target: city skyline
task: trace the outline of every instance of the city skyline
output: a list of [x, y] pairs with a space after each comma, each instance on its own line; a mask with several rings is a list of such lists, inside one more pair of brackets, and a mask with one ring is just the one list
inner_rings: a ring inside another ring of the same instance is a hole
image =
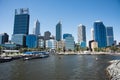
[[[27, 1], [29, 0], [24, 1], [20, 0], [7, 1], [1, 0], [0, 3], [0, 8], [2, 11], [1, 10], [0, 20], [1, 28], [3, 29], [0, 29], [0, 33], [4, 33], [5, 32], [9, 34], [11, 40], [12, 32], [13, 34], [14, 18], [14, 10], [20, 8], [29, 8], [30, 19], [30, 23], [29, 32], [31, 34], [33, 30], [34, 25], [34, 21], [37, 19], [40, 21], [41, 25], [41, 35], [43, 35], [45, 31], [48, 31], [52, 32], [52, 35], [55, 35], [55, 27], [59, 20], [61, 20], [62, 24], [62, 36], [64, 33], [68, 33], [73, 35], [75, 39], [76, 43], [77, 41], [77, 25], [80, 24], [84, 24], [86, 27], [86, 32], [87, 41], [91, 40], [90, 30], [93, 26], [94, 21], [98, 20], [102, 20], [100, 21], [104, 22], [105, 26], [113, 26], [114, 33], [115, 39], [116, 40], [120, 42], [120, 40], [119, 36], [116, 35], [119, 34], [119, 29], [118, 29], [120, 25], [119, 20], [120, 22], [120, 8], [119, 10], [120, 5], [120, 1], [116, 0], [95, 0], [90, 1], [88, 0], [74, 0], [68, 1], [60, 0], [62, 1], [55, 0], [47, 1], [49, 0], [41, 1], [43, 0], [39, 1], [37, 0], [36, 2], [32, 1]], [[11, 4], [16, 4], [14, 5]], [[93, 5], [94, 3], [94, 7]], [[102, 3], [102, 7], [101, 5]], [[7, 26], [7, 30], [6, 28]]]

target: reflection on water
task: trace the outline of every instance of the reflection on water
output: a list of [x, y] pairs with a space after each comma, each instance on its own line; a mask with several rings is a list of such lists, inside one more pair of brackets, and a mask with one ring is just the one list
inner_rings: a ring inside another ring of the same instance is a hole
[[[107, 76], [105, 74], [105, 70], [108, 65], [108, 61], [115, 59], [120, 59], [120, 56], [104, 55], [59, 55], [55, 56], [51, 55], [50, 57], [42, 59], [28, 60], [30, 61], [17, 60], [5, 63], [1, 63], [0, 66], [0, 80], [107, 80]], [[98, 60], [95, 59], [97, 58]]]

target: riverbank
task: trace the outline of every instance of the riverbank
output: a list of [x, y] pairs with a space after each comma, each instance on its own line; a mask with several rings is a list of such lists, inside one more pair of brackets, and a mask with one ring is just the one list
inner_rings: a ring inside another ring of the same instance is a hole
[[109, 76], [110, 80], [120, 80], [120, 60], [114, 60], [109, 62], [112, 64], [106, 68], [108, 69], [106, 69], [110, 77]]
[[115, 53], [103, 52], [92, 52], [88, 51], [85, 51], [81, 52], [58, 52], [55, 54], [62, 55], [73, 55], [86, 54], [90, 55], [93, 54], [101, 54], [106, 55], [104, 54], [116, 55], [120, 55], [120, 53]]

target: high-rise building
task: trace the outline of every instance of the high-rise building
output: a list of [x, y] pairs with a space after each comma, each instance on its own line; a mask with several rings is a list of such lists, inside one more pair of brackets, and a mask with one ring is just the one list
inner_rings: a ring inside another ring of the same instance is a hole
[[14, 27], [13, 34], [28, 34], [29, 32], [29, 12], [28, 8], [26, 9], [22, 8], [20, 9], [15, 9], [15, 13], [14, 22]]
[[86, 48], [86, 42], [84, 41], [82, 42], [80, 42], [80, 47], [82, 48]]
[[62, 35], [62, 27], [61, 20], [56, 26], [56, 39], [57, 41], [61, 41]]
[[45, 32], [44, 33], [44, 40], [49, 40], [51, 35], [52, 34], [48, 31], [47, 31]]
[[35, 35], [40, 35], [40, 23], [37, 19], [34, 24], [34, 31], [33, 31]]
[[67, 34], [63, 34], [63, 39], [65, 39], [67, 37], [72, 37], [72, 34], [66, 33]]
[[107, 44], [106, 39], [106, 29], [103, 23], [104, 22], [99, 21], [95, 21], [97, 22], [94, 22], [94, 37], [96, 42], [98, 42], [98, 46], [99, 48], [104, 47], [106, 47]]
[[56, 41], [52, 39], [50, 40], [46, 40], [46, 48], [52, 49], [56, 49]]
[[65, 50], [70, 51], [68, 50], [72, 50], [73, 51], [75, 46], [74, 37], [66, 37], [65, 40]]
[[5, 44], [3, 43], [8, 42], [9, 38], [9, 35], [7, 33], [3, 33], [1, 34], [0, 35], [0, 44]]
[[12, 41], [14, 43], [24, 47], [26, 46], [26, 35], [24, 34], [15, 34], [13, 35], [12, 36], [11, 42]]
[[85, 42], [86, 44], [86, 27], [84, 25], [80, 24], [78, 27], [78, 43], [80, 43]]
[[95, 29], [91, 28], [91, 37], [93, 41], [94, 39], [94, 30]]
[[31, 35], [27, 35], [26, 38], [26, 46], [29, 48], [34, 48], [38, 47], [38, 36], [37, 35], [29, 34]]
[[44, 48], [44, 40], [42, 39], [38, 39], [38, 47], [43, 48]]
[[114, 43], [114, 38], [113, 31], [113, 27], [106, 27], [106, 31], [107, 39], [107, 46], [112, 46]]
[[56, 49], [59, 49], [64, 50], [65, 45], [65, 41], [63, 40], [59, 41], [56, 41]]

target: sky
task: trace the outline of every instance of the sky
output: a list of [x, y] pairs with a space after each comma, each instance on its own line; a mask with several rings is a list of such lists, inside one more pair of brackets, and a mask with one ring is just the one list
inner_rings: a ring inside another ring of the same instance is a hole
[[32, 34], [33, 32], [34, 24], [35, 20], [37, 20], [38, 19], [40, 23], [40, 29], [41, 35], [43, 35], [45, 31], [50, 31], [52, 35], [56, 36], [55, 35], [55, 27], [58, 22], [61, 21], [62, 25], [62, 34], [67, 33], [69, 33], [73, 35], [75, 39], [76, 43], [77, 41], [77, 29], [79, 24], [82, 24], [86, 26], [86, 32], [87, 41], [91, 40], [91, 34], [90, 30], [93, 26], [93, 23], [98, 20], [102, 21], [103, 22], [105, 26], [112, 26], [114, 31], [114, 37], [119, 43], [120, 41], [120, 35], [119, 37], [120, 31], [120, 0], [0, 0], [0, 33], [4, 33], [5, 32], [9, 34], [11, 40], [12, 33], [13, 35], [14, 19], [14, 15], [15, 9], [24, 8], [29, 8], [30, 20], [29, 33]]

